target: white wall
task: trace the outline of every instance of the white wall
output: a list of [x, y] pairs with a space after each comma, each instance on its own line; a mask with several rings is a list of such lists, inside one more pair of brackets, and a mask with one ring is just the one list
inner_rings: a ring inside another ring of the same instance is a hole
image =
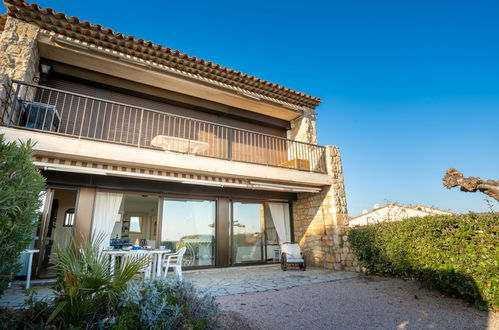
[[[400, 221], [407, 218], [414, 217], [421, 217], [439, 214], [453, 214], [449, 212], [434, 209], [421, 206], [422, 210], [412, 208], [394, 204], [390, 204], [372, 211], [353, 219], [349, 220], [349, 226], [352, 227], [362, 226], [381, 222], [385, 222]], [[433, 212], [428, 212], [423, 209], [427, 209], [436, 210]]]

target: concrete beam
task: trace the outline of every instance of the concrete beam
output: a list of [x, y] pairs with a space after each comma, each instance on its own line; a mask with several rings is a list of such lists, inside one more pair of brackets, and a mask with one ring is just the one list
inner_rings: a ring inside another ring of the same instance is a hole
[[139, 148], [104, 142], [87, 140], [14, 128], [0, 127], [0, 133], [4, 133], [7, 141], [26, 141], [30, 139], [37, 142], [35, 149], [37, 154], [45, 156], [64, 157], [73, 159], [104, 162], [111, 164], [116, 164], [160, 169], [200, 174], [268, 181], [284, 184], [295, 184], [316, 187], [331, 185], [331, 177], [327, 174], [316, 173], [276, 167], [191, 155]]

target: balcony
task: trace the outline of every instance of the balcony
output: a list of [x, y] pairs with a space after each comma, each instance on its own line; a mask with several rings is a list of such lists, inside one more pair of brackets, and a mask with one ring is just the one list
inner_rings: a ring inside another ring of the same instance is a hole
[[0, 112], [0, 123], [5, 126], [74, 138], [106, 142], [171, 153], [190, 154], [198, 156], [285, 168], [318, 173], [326, 173], [325, 147], [296, 141], [252, 131], [167, 113], [160, 111], [102, 99], [18, 81], [14, 81], [9, 94], [9, 102]]

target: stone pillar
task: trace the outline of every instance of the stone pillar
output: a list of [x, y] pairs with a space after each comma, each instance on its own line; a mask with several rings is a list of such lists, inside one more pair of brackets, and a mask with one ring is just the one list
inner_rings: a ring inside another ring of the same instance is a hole
[[37, 39], [39, 32], [39, 27], [9, 16], [6, 21], [4, 29], [0, 36], [0, 74], [6, 74], [12, 79], [19, 80], [32, 83], [38, 73], [38, 68], [39, 56], [37, 44]]
[[12, 84], [11, 80], [7, 74], [1, 74], [0, 72], [0, 124], [7, 123], [8, 119], [8, 112], [4, 110], [8, 108], [10, 103], [9, 92], [11, 89], [11, 84]]
[[293, 203], [293, 214], [295, 241], [300, 244], [308, 259], [309, 264], [331, 269], [342, 269], [341, 259], [336, 257], [338, 250], [342, 244], [341, 236], [345, 225], [347, 221], [347, 209], [340, 153], [338, 147], [330, 146], [326, 146], [326, 153], [327, 171], [331, 178], [331, 185], [325, 188], [319, 193], [298, 193], [298, 200]]
[[[7, 123], [9, 115], [7, 110], [10, 106], [13, 96], [13, 92], [11, 92], [12, 80], [18, 80], [30, 83], [35, 82], [35, 77], [38, 77], [38, 70], [39, 56], [37, 44], [37, 39], [39, 31], [39, 27], [9, 16], [6, 20], [3, 32], [0, 35], [0, 123]], [[35, 90], [22, 88], [19, 92], [26, 99], [33, 99]]]
[[345, 228], [348, 222], [347, 205], [342, 166], [340, 151], [338, 147], [331, 146], [327, 146], [326, 153], [327, 171], [331, 178], [331, 186], [327, 189], [326, 204], [329, 208], [326, 217], [330, 216], [330, 221], [326, 221], [327, 225], [327, 233], [328, 235], [327, 244], [323, 246], [324, 252], [326, 256], [326, 263], [325, 267], [338, 270], [343, 268], [342, 260], [337, 255], [338, 251], [342, 248], [343, 244], [342, 236]]
[[287, 133], [288, 139], [314, 144], [317, 144], [316, 123], [316, 115], [314, 109], [305, 109], [300, 117], [296, 119], [291, 122], [291, 129]]
[[[347, 208], [340, 153], [338, 147], [326, 146], [326, 160], [327, 172], [331, 179], [331, 185], [325, 188], [319, 193], [299, 193], [297, 201], [293, 203], [293, 218], [295, 241], [299, 243], [307, 256], [309, 264], [331, 269], [343, 269], [340, 251], [343, 245], [342, 235], [347, 219]], [[317, 144], [316, 123], [316, 116], [313, 109], [305, 109], [302, 116], [292, 121], [292, 127], [288, 132], [288, 138], [306, 143]]]

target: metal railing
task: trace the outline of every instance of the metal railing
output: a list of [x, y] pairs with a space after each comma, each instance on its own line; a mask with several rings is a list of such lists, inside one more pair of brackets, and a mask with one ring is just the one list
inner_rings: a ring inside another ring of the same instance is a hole
[[261, 133], [168, 113], [161, 111], [65, 91], [18, 81], [13, 81], [8, 97], [8, 101], [0, 111], [0, 121], [2, 125], [86, 139], [97, 140], [145, 148], [193, 154], [201, 156], [303, 170], [322, 173], [326, 173], [325, 147]]

